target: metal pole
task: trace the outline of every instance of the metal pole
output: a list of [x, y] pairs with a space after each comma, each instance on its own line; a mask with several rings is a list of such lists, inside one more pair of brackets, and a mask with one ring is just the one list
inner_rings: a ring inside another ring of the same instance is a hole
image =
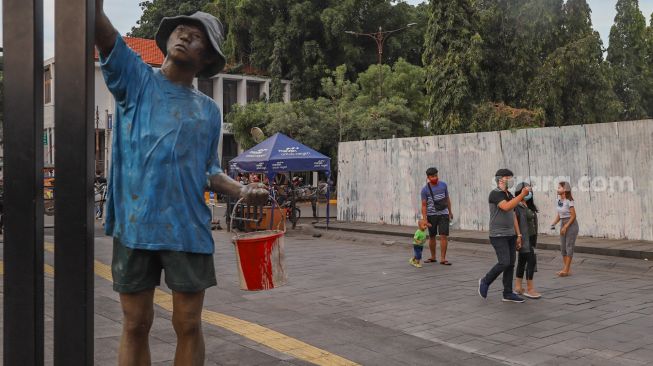
[[94, 224], [93, 205], [94, 151], [94, 59], [95, 0], [56, 0], [55, 5], [55, 48], [57, 72], [55, 87], [57, 101], [55, 111], [57, 150], [56, 158], [57, 182], [55, 225], [55, 270], [56, 274], [54, 308], [55, 319], [54, 328], [54, 364], [58, 366], [93, 365], [94, 263]]
[[379, 29], [374, 38], [377, 44], [378, 64], [382, 66], [383, 60], [382, 61], [383, 52], [383, 44], [384, 34], [381, 26]]
[[44, 261], [43, 248], [43, 100], [43, 0], [3, 0], [4, 70], [5, 104], [4, 119], [5, 169], [4, 173], [5, 195], [4, 207], [6, 211], [4, 245], [4, 317], [3, 321], [4, 365], [29, 365], [42, 366], [44, 362], [44, 284], [43, 269]]
[[98, 170], [98, 164], [100, 160], [100, 149], [99, 128], [99, 108], [100, 107], [96, 106], [95, 111], [95, 158], [94, 171]]

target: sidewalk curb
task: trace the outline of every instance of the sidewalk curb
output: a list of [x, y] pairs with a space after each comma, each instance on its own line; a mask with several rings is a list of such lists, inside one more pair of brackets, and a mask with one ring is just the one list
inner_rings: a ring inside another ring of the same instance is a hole
[[[605, 248], [576, 245], [574, 249], [575, 252], [596, 255], [614, 257], [619, 257], [633, 259], [644, 259], [653, 260], [653, 251], [647, 251], [627, 249]], [[384, 235], [405, 238], [413, 238], [412, 234], [394, 231], [375, 230], [363, 228], [358, 228], [340, 227], [336, 224], [331, 224], [329, 230], [335, 231], [354, 232], [365, 234]], [[469, 243], [490, 245], [489, 238], [485, 239], [452, 235], [450, 235], [448, 240]], [[560, 251], [560, 245], [555, 243], [547, 242], [542, 242], [538, 240], [537, 247], [539, 249]], [[326, 230], [326, 225], [321, 223], [312, 225], [317, 229], [322, 230]]]

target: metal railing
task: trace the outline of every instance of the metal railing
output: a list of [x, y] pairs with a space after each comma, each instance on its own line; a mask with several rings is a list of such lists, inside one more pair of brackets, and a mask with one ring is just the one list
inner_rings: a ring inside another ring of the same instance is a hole
[[[5, 192], [4, 283], [4, 365], [44, 365], [44, 318], [43, 147], [43, 0], [3, 0], [3, 33], [5, 92], [5, 112], [5, 167], [4, 176]], [[58, 147], [56, 156], [57, 180], [55, 228], [54, 359], [54, 365], [93, 365], [93, 296], [94, 216], [93, 212], [94, 144], [93, 106], [94, 94], [93, 56], [95, 0], [55, 0], [55, 52], [57, 63], [55, 122]]]

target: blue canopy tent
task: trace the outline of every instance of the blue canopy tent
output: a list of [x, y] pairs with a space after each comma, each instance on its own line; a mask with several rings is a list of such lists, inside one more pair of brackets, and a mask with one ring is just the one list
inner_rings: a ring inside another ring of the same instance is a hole
[[[331, 169], [330, 158], [300, 143], [281, 133], [277, 133], [230, 161], [229, 165], [231, 170], [241, 172], [265, 174], [271, 182], [277, 173], [308, 171], [324, 171], [328, 181], [330, 177]], [[330, 218], [330, 207], [329, 203], [330, 195], [330, 188], [327, 182], [327, 227], [328, 229]]]

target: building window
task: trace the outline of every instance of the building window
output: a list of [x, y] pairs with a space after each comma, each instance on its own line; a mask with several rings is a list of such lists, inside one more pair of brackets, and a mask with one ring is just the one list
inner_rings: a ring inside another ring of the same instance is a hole
[[213, 80], [211, 79], [198, 79], [198, 90], [212, 99], [214, 94], [213, 91]]
[[237, 99], [237, 81], [231, 80], [223, 80], [223, 115], [226, 117], [232, 110], [233, 105], [237, 104], [238, 100]]
[[257, 101], [261, 100], [261, 83], [251, 82], [247, 82], [247, 101], [248, 103]]
[[222, 159], [222, 167], [225, 172], [228, 171], [229, 160], [230, 161], [238, 156], [238, 145], [233, 134], [223, 134]]
[[45, 69], [44, 76], [44, 104], [48, 104], [52, 102], [52, 79], [51, 68], [49, 67]]

